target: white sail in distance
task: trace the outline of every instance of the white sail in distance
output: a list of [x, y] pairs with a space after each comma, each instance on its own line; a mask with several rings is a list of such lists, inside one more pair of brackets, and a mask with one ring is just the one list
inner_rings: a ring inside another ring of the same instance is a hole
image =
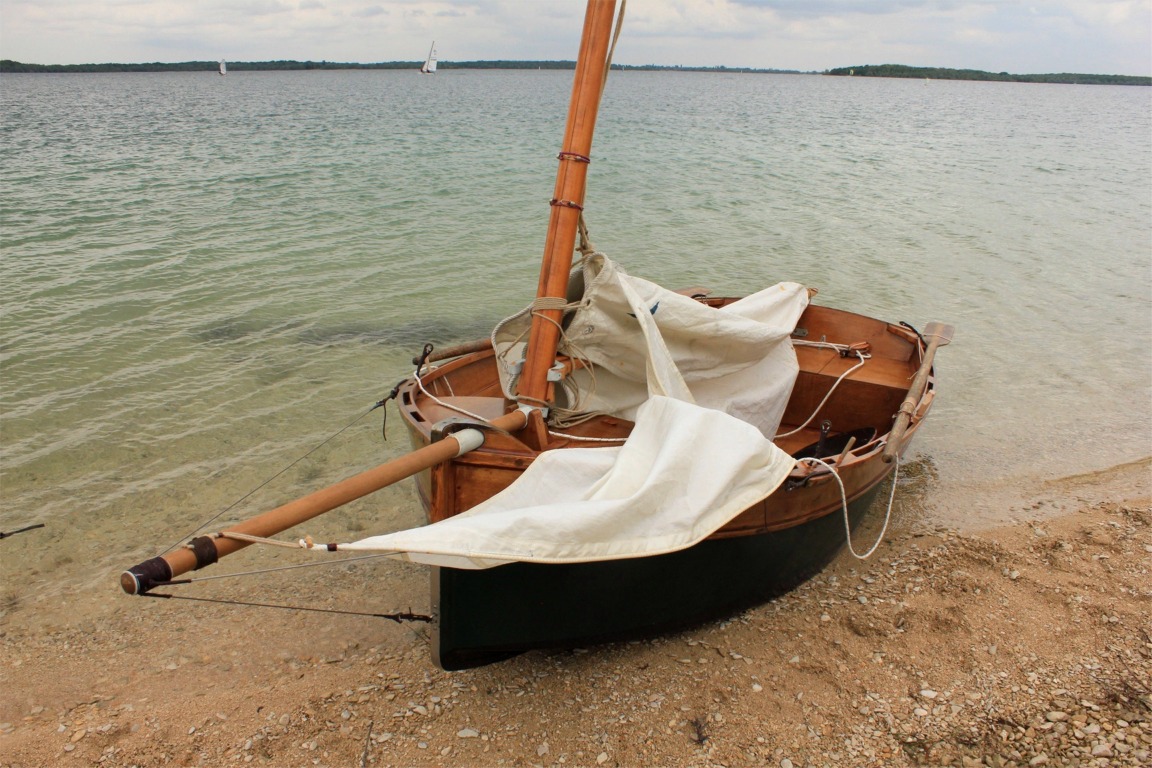
[[435, 46], [435, 40], [433, 42], [425, 62], [420, 69], [421, 73], [428, 74], [432, 74], [436, 72], [437, 68], [437, 60]]

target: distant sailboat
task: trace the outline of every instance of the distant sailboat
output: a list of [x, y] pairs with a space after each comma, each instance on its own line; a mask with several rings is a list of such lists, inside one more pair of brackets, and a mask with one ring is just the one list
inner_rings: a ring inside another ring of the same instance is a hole
[[219, 62], [219, 74], [224, 77], [227, 73], [227, 65], [225, 60], [222, 58]]
[[420, 69], [421, 73], [428, 74], [434, 74], [437, 69], [437, 61], [435, 47], [435, 42], [433, 42], [425, 62]]

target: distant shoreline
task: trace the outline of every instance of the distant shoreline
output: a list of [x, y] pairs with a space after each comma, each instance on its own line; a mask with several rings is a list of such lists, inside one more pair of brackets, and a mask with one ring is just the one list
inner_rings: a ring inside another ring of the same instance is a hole
[[1025, 74], [995, 73], [978, 70], [937, 68], [886, 64], [882, 65], [865, 65], [827, 70], [824, 74], [835, 76], [873, 77], [952, 80], [1071, 84], [1152, 86], [1152, 77], [1071, 73]]
[[[822, 74], [832, 76], [904, 78], [936, 80], [964, 80], [1035, 83], [1090, 84], [1152, 86], [1152, 77], [1074, 73], [1027, 74], [994, 73], [977, 70], [906, 66], [886, 64], [836, 68], [823, 71], [811, 71], [718, 66], [702, 67], [655, 65], [613, 65], [613, 69], [628, 71], [678, 71], [724, 73], [783, 74]], [[196, 61], [172, 63], [157, 62], [133, 64], [118, 63], [67, 65], [21, 63], [10, 60], [0, 60], [0, 73], [97, 73], [218, 71], [218, 61]], [[345, 62], [278, 60], [253, 62], [228, 62], [229, 72], [248, 71], [340, 70], [357, 69], [418, 70], [422, 61], [398, 61], [363, 64]], [[571, 70], [576, 66], [574, 61], [524, 61], [493, 60], [489, 61], [439, 61], [439, 69], [530, 69]]]
[[[219, 61], [196, 61], [172, 63], [157, 62], [133, 64], [109, 63], [105, 64], [55, 65], [30, 64], [0, 59], [0, 73], [176, 72], [187, 71], [218, 71]], [[389, 70], [418, 70], [424, 61], [398, 61], [362, 64], [342, 62], [318, 61], [275, 60], [250, 62], [227, 61], [229, 72], [248, 71], [380, 69]], [[479, 69], [574, 70], [576, 62], [569, 60], [533, 61], [492, 60], [488, 61], [449, 61], [439, 60], [438, 69]], [[763, 69], [724, 66], [698, 67], [651, 65], [612, 65], [613, 70], [726, 72], [733, 73], [817, 74], [820, 72], [802, 72], [797, 70]]]

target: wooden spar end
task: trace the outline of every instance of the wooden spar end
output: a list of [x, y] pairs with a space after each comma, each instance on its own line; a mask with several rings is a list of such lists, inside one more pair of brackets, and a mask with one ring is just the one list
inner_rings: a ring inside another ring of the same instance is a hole
[[137, 565], [123, 572], [120, 577], [120, 584], [124, 592], [130, 595], [141, 595], [145, 593], [158, 583], [172, 580], [172, 571], [170, 565], [163, 557], [156, 557]]

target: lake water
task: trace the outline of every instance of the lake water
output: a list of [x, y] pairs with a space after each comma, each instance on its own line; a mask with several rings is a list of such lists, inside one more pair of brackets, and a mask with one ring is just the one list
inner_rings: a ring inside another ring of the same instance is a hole
[[[433, 77], [386, 71], [8, 75], [0, 83], [0, 171], [3, 179], [0, 380], [0, 531], [43, 522], [47, 528], [3, 542], [3, 575], [46, 593], [84, 583], [112, 591], [116, 572], [164, 549], [345, 426], [352, 426], [225, 516], [256, 512], [375, 464], [405, 449], [395, 413], [383, 443], [379, 411], [355, 421], [405, 374], [422, 344], [472, 340], [532, 299], [572, 77], [570, 72], [446, 70]], [[949, 524], [1004, 518], [1038, 481], [1142, 458], [1152, 447], [1152, 105], [1145, 88], [662, 72], [613, 73], [598, 122], [586, 209], [594, 243], [633, 273], [672, 287], [704, 284], [719, 293], [746, 293], [784, 279], [819, 288], [820, 302], [918, 326], [937, 320], [956, 324], [956, 340], [938, 354], [940, 392], [932, 418], [915, 446], [922, 479], [917, 515]], [[309, 529], [376, 532], [421, 521], [408, 486], [383, 491]]]

